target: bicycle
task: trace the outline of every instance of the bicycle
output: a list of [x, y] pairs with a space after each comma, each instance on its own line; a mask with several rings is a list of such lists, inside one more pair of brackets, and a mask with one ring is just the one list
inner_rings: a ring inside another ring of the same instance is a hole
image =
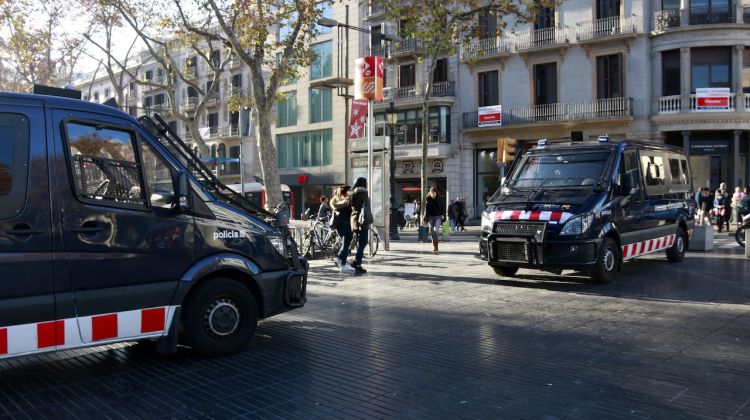
[[[376, 229], [371, 225], [370, 225], [368, 229], [368, 233], [369, 235], [366, 256], [370, 257], [370, 258], [375, 256], [379, 248], [379, 244], [380, 240], [379, 235]], [[358, 241], [358, 234], [355, 232], [353, 232], [353, 238], [351, 243], [350, 250], [353, 254], [356, 252]]]
[[340, 248], [341, 244], [341, 239], [336, 230], [331, 228], [326, 222], [316, 220], [311, 222], [311, 228], [304, 236], [302, 242], [303, 255], [311, 259], [314, 259], [319, 256], [324, 258], [331, 259], [336, 255]]
[[735, 238], [739, 245], [744, 248], [745, 246], [745, 230], [750, 229], [750, 215], [746, 215], [742, 217], [743, 223], [735, 232]]

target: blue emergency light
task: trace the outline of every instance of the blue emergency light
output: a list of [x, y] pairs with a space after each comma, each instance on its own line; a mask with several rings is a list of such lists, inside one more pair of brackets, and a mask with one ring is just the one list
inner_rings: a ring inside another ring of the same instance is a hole
[[609, 137], [607, 136], [599, 136], [598, 139], [599, 142], [604, 143], [609, 142]]
[[547, 139], [541, 139], [539, 140], [538, 141], [538, 146], [541, 147], [549, 145], [549, 140]]

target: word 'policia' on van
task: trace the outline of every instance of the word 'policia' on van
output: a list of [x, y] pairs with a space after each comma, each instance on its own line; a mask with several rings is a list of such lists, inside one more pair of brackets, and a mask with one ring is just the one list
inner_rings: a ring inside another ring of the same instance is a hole
[[479, 245], [481, 253], [499, 276], [514, 276], [520, 267], [535, 268], [558, 273], [563, 269], [586, 270], [597, 282], [610, 282], [621, 269], [623, 262], [642, 255], [663, 251], [670, 262], [680, 262], [685, 255], [694, 224], [695, 204], [693, 200], [689, 161], [681, 149], [665, 145], [631, 141], [615, 143], [605, 137], [596, 142], [552, 144], [545, 140], [527, 152], [518, 154], [509, 168], [505, 182], [489, 200], [482, 216], [482, 234]]
[[174, 353], [179, 341], [206, 355], [224, 355], [244, 350], [253, 335], [258, 320], [305, 305], [306, 298], [307, 263], [297, 255], [295, 244], [276, 216], [260, 208], [221, 184], [159, 116], [134, 118], [114, 108], [73, 99], [45, 95], [0, 93], [0, 358], [144, 339], [157, 339], [159, 352]]

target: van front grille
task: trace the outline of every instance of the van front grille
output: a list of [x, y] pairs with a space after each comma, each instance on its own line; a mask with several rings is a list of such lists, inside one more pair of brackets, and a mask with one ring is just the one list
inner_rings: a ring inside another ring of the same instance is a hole
[[494, 260], [499, 261], [524, 262], [529, 262], [527, 242], [494, 242], [493, 247], [495, 252], [495, 256]]

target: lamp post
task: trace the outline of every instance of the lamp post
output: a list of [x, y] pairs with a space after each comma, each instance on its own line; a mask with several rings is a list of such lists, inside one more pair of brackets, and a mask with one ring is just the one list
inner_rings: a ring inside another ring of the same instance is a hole
[[389, 234], [390, 240], [400, 240], [398, 232], [398, 227], [400, 223], [396, 193], [395, 164], [395, 156], [396, 134], [395, 126], [397, 122], [397, 110], [394, 106], [394, 102], [390, 102], [389, 106], [386, 112], [390, 136], [389, 147], [390, 160], [389, 167], [390, 211], [390, 230]]

